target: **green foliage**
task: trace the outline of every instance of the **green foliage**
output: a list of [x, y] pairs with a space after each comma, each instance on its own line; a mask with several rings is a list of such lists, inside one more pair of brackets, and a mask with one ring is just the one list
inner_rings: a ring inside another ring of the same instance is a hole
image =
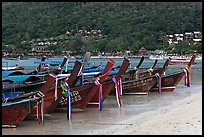
[[[53, 49], [58, 54], [60, 54], [60, 50], [70, 50], [77, 54], [82, 54], [87, 50], [95, 53], [107, 51], [106, 52], [118, 50], [119, 51], [130, 50], [136, 53], [140, 47], [144, 47], [149, 50], [162, 49], [168, 49], [168, 45], [166, 43], [166, 34], [171, 34], [198, 31], [202, 30], [202, 2], [2, 2], [2, 42], [6, 45], [13, 44], [24, 53], [30, 49], [32, 45], [28, 42], [34, 39], [48, 39], [52, 37], [59, 44], [49, 46], [48, 49]], [[101, 30], [101, 37], [97, 36], [91, 36], [85, 37], [84, 35], [78, 34], [78, 30], [85, 30], [89, 31], [94, 30]], [[199, 45], [191, 48], [197, 48], [194, 50], [202, 51]], [[72, 33], [70, 36], [64, 35], [67, 30]], [[30, 44], [25, 45], [20, 43], [25, 41]]]
[[178, 53], [182, 55], [186, 53], [193, 53], [197, 52], [198, 53], [202, 53], [202, 43], [201, 42], [195, 43], [191, 42], [193, 41], [187, 40], [189, 41], [185, 41], [180, 43], [175, 46], [175, 50], [177, 54]]

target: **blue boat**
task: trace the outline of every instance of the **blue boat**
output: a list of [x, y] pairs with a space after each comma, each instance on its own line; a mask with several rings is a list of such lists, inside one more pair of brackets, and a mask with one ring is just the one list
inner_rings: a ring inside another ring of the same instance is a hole
[[39, 89], [42, 85], [43, 84], [46, 82], [46, 78], [44, 77], [47, 75], [16, 75], [14, 76], [10, 76], [2, 78], [2, 84], [3, 88], [2, 91], [11, 91], [22, 90], [26, 92], [28, 91], [31, 92], [29, 91], [34, 91], [39, 90]]
[[2, 92], [2, 99], [9, 98], [11, 98], [25, 94], [25, 92], [23, 91], [18, 91], [14, 92]]
[[16, 70], [12, 71], [2, 71], [2, 77], [4, 77], [16, 75], [25, 75], [25, 73], [19, 70]]

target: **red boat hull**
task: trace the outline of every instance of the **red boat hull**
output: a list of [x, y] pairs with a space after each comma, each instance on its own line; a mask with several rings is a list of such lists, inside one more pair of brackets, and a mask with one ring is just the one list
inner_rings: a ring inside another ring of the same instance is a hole
[[16, 97], [4, 99], [2, 101], [2, 127], [15, 127], [19, 124], [34, 110], [35, 110], [35, 107], [38, 101], [39, 103], [40, 101], [44, 95], [39, 92], [32, 92], [30, 93], [21, 95]]
[[[188, 65], [190, 61], [170, 61], [170, 65], [174, 65], [178, 64], [181, 65], [179, 64], [184, 65]], [[191, 62], [192, 65], [196, 64], [196, 62], [192, 61], [194, 62]]]
[[23, 103], [14, 105], [6, 106], [7, 107], [2, 107], [2, 126], [5, 127], [3, 126], [7, 127], [5, 126], [12, 127], [16, 127], [19, 123], [20, 125], [20, 122], [24, 120], [27, 115], [28, 117], [29, 111], [28, 112], [29, 104], [30, 103], [27, 102]]

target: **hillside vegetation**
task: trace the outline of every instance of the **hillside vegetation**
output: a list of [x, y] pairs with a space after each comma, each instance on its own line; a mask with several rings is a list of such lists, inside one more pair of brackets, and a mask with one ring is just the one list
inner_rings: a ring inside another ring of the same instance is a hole
[[[66, 50], [77, 51], [77, 54], [83, 53], [87, 50], [94, 52], [108, 52], [116, 50], [116, 49], [120, 51], [129, 50], [136, 53], [142, 46], [149, 50], [162, 49], [169, 49], [166, 39], [166, 34], [172, 34], [198, 31], [202, 31], [202, 2], [2, 2], [2, 44], [4, 49], [6, 45], [11, 45], [16, 48], [25, 53], [30, 49], [32, 45], [29, 41], [35, 41], [38, 39], [42, 39], [46, 40], [52, 38], [58, 40], [58, 44], [49, 46], [49, 49], [52, 49], [56, 51]], [[100, 30], [100, 35], [90, 35], [82, 33], [78, 33], [80, 30], [90, 32], [93, 30]], [[199, 50], [200, 46], [196, 46], [194, 47], [187, 47], [189, 48]], [[61, 36], [65, 36], [60, 40], [56, 38]], [[70, 35], [64, 35], [68, 30]], [[23, 45], [22, 41], [26, 41]]]

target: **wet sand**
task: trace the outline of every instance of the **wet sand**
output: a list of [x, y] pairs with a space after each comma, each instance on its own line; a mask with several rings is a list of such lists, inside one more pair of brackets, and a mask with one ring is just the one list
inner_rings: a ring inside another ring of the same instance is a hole
[[127, 95], [121, 97], [123, 106], [120, 110], [117, 105], [116, 100], [114, 96], [110, 96], [104, 101], [103, 106], [103, 111], [99, 112], [97, 108], [88, 108], [81, 112], [72, 114], [72, 119], [70, 123], [66, 118], [66, 113], [54, 113], [49, 116], [45, 118], [44, 123], [39, 125], [36, 119], [34, 120], [25, 120], [16, 128], [2, 128], [2, 135], [21, 135], [19, 134], [27, 135], [31, 134], [42, 135], [50, 135], [54, 134], [61, 135], [116, 135], [120, 134], [137, 135], [151, 135], [155, 134], [162, 135], [164, 134], [169, 135], [177, 135], [175, 134], [184, 135], [190, 134], [193, 135], [202, 135], [202, 85], [193, 85], [187, 89], [187, 87], [179, 86], [171, 93], [164, 93], [164, 92], [159, 95], [156, 93], [152, 93], [148, 95]]
[[[159, 108], [159, 109], [142, 113], [129, 119], [125, 121], [121, 122], [121, 125], [111, 126], [113, 127], [109, 128], [100, 131], [92, 132], [90, 133], [92, 134], [96, 134], [117, 135], [170, 135], [202, 135], [202, 86], [200, 86], [200, 91], [194, 94], [189, 94], [189, 96], [184, 99], [175, 101], [175, 102], [170, 105], [163, 107]], [[197, 88], [195, 89], [192, 88], [192, 90], [198, 90]]]

